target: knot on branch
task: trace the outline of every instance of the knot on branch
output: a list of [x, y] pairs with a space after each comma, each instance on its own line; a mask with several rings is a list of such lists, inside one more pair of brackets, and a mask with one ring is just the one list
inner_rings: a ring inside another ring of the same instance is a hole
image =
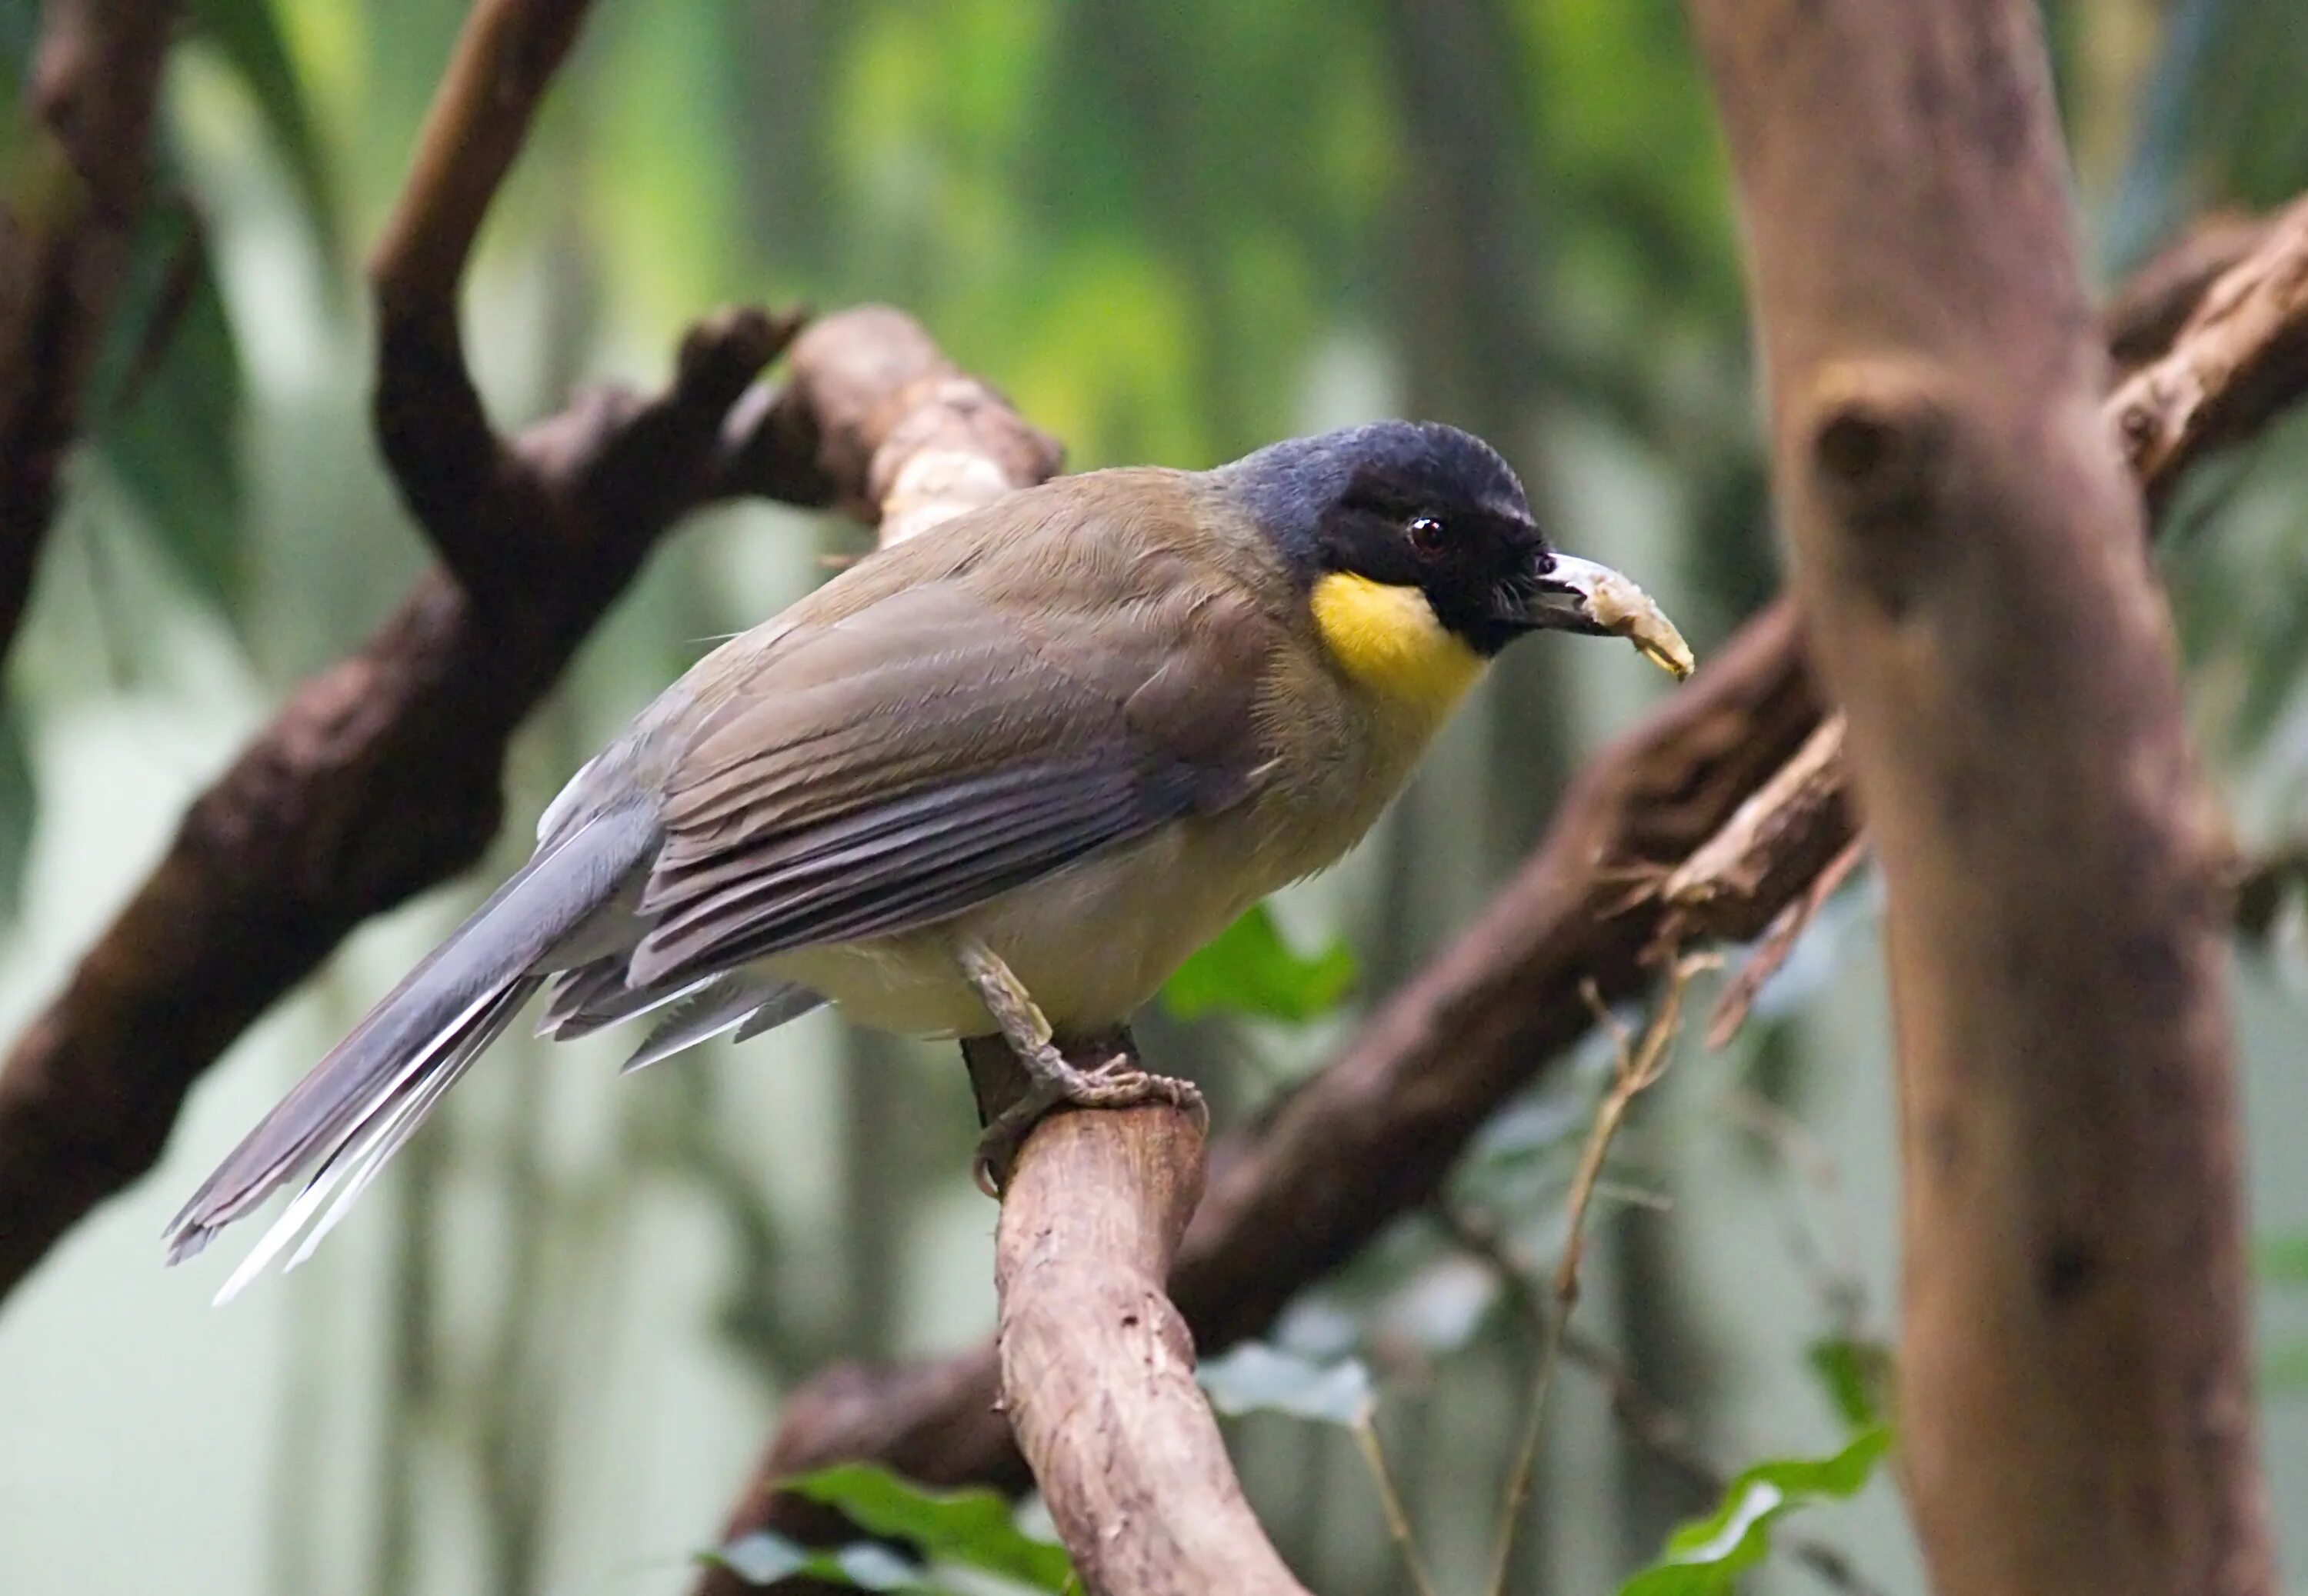
[[1795, 435], [1808, 457], [1812, 482], [1843, 536], [1838, 553], [1873, 600], [1895, 618], [1906, 612], [1926, 551], [1908, 533], [1940, 519], [1955, 424], [1937, 370], [1926, 363], [1901, 356], [1876, 356], [1830, 364], [1819, 373]]

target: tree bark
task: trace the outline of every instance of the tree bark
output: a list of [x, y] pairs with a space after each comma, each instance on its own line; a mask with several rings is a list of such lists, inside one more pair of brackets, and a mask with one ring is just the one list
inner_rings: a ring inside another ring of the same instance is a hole
[[[1265, 1536], [1244, 1498], [1210, 1406], [1196, 1382], [1194, 1341], [1166, 1288], [1181, 1240], [1203, 1191], [1204, 1145], [1197, 1115], [1183, 1108], [1155, 1105], [1113, 1111], [1063, 1111], [1047, 1117], [1029, 1134], [1003, 1193], [996, 1239], [1000, 1406], [1091, 1596], [1306, 1596]], [[973, 1077], [991, 1107], [1003, 1101], [1003, 1086], [1023, 1084], [1000, 1038], [966, 1043]]]
[[2099, 410], [2105, 370], [2074, 260], [2062, 150], [2034, 13], [2013, 1], [1692, 0], [1725, 120], [1745, 221], [1770, 399], [1772, 466], [1815, 667], [1848, 718], [1848, 761], [1884, 876], [1902, 1107], [1906, 1290], [1899, 1392], [1906, 1480], [1935, 1588], [1942, 1592], [2260, 1593], [2274, 1586], [2253, 1436], [2222, 941], [2224, 832], [2187, 747], [2168, 625], [2148, 565], [2141, 503]]

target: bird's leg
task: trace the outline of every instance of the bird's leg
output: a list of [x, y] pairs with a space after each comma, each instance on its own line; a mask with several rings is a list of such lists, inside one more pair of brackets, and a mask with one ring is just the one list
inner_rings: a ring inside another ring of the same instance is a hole
[[1001, 1038], [1026, 1078], [1023, 1092], [987, 1119], [972, 1171], [982, 1189], [998, 1197], [1023, 1139], [1039, 1120], [1056, 1107], [1117, 1108], [1158, 1102], [1193, 1111], [1207, 1125], [1207, 1106], [1191, 1082], [1152, 1074], [1139, 1067], [1126, 1038], [1098, 1065], [1086, 1069], [1072, 1063], [1054, 1044], [1051, 1026], [1022, 984], [1000, 957], [975, 938], [962, 941], [956, 952], [962, 971], [999, 1028]]

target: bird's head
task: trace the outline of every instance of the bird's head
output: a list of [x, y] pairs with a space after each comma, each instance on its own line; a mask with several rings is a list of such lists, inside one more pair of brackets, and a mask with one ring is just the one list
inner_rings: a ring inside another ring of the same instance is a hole
[[1389, 421], [1273, 444], [1220, 469], [1219, 479], [1279, 551], [1307, 596], [1318, 632], [1343, 670], [1375, 687], [1411, 698], [1455, 697], [1488, 660], [1518, 638], [1542, 629], [1625, 637], [1676, 676], [1689, 674], [1692, 656], [1673, 627], [1632, 582], [1606, 567], [1556, 553], [1537, 526], [1520, 481], [1503, 458], [1479, 438], [1441, 424]]

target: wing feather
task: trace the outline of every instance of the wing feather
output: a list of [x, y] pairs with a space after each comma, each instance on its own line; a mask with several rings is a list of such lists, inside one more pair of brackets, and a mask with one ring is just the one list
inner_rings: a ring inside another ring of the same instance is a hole
[[639, 905], [650, 929], [634, 951], [626, 980], [657, 991], [794, 948], [895, 935], [936, 922], [1183, 816], [1231, 804], [1245, 791], [1247, 735], [1211, 735], [1210, 716], [1227, 716], [1223, 683], [1193, 712], [1191, 728], [1146, 716], [1145, 704], [1213, 634], [1209, 605], [1107, 604], [1075, 627], [1033, 624], [953, 580], [906, 590], [813, 634], [788, 634], [784, 648], [721, 708], [674, 763], [660, 814], [666, 831]]

